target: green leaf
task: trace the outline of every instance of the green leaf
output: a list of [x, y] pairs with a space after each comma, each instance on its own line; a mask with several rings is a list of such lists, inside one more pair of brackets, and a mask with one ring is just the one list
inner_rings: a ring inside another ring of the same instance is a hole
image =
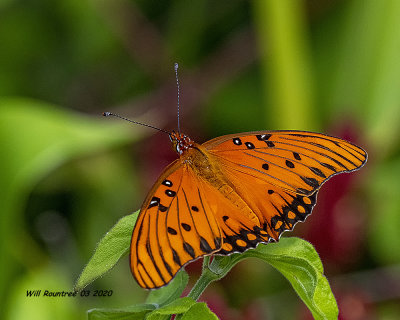
[[286, 257], [282, 257], [279, 259], [269, 261], [269, 263], [282, 273], [289, 281], [297, 293], [310, 310], [312, 313], [315, 319], [332, 319], [337, 318], [338, 312], [336, 302], [327, 280], [322, 273], [315, 269], [313, 269], [311, 264], [306, 259]]
[[193, 288], [189, 295], [193, 299], [197, 300], [207, 285], [211, 282], [219, 279], [223, 277], [230, 271], [232, 267], [245, 258], [254, 257], [261, 259], [270, 264], [283, 274], [289, 281], [299, 296], [309, 308], [315, 319], [333, 319], [338, 317], [338, 310], [336, 302], [328, 282], [323, 274], [323, 267], [321, 262], [317, 253], [311, 244], [299, 238], [281, 238], [279, 242], [266, 245], [259, 245], [256, 249], [252, 249], [240, 254], [234, 254], [226, 257], [216, 256], [206, 269], [205, 268], [200, 278]]
[[202, 302], [203, 303], [197, 303], [194, 305], [185, 313], [183, 315], [180, 319], [181, 320], [217, 320], [218, 318], [208, 307], [206, 303]]
[[88, 320], [101, 320], [105, 319], [110, 320], [140, 320], [144, 319], [147, 314], [156, 308], [153, 304], [141, 304], [140, 305], [136, 305], [124, 308], [112, 309], [92, 309], [88, 311]]
[[184, 269], [181, 269], [171, 282], [167, 285], [159, 289], [153, 290], [150, 292], [147, 298], [146, 303], [151, 303], [156, 304], [159, 306], [163, 306], [172, 302], [180, 297], [188, 282], [189, 277], [188, 276]]
[[196, 304], [196, 303], [193, 299], [186, 297], [182, 298], [180, 298], [174, 301], [169, 304], [162, 307], [153, 311], [147, 315], [146, 320], [160, 320], [169, 319], [170, 316], [176, 314], [176, 315], [183, 314], [189, 310], [192, 306]]
[[51, 172], [66, 162], [81, 157], [112, 147], [128, 143], [141, 136], [133, 133], [140, 129], [122, 123], [107, 121], [99, 115], [92, 117], [65, 109], [36, 100], [17, 98], [0, 98], [0, 143], [1, 151], [0, 164], [2, 171], [0, 182], [0, 201], [1, 205], [0, 224], [0, 254], [8, 263], [3, 265], [0, 275], [0, 302], [5, 299], [14, 279], [18, 276], [17, 270], [28, 266], [21, 266], [22, 261], [27, 261], [39, 258], [34, 253], [36, 244], [21, 240], [26, 232], [22, 218], [22, 214], [29, 194], [37, 183]]
[[118, 261], [121, 257], [128, 253], [130, 245], [130, 241], [133, 228], [136, 222], [139, 211], [122, 218], [116, 223], [110, 231], [106, 233], [104, 237], [100, 240], [94, 253], [89, 262], [85, 267], [77, 281], [75, 286], [75, 290], [81, 290], [90, 283], [111, 269]]
[[155, 304], [144, 304], [136, 305], [124, 308], [112, 309], [93, 309], [88, 311], [88, 320], [101, 320], [105, 319], [120, 320], [126, 319], [133, 320], [145, 319], [150, 320], [161, 320], [168, 319], [173, 315], [181, 316], [180, 319], [187, 320], [191, 319], [196, 320], [214, 320], [219, 318], [209, 309], [205, 303], [197, 303], [191, 298], [186, 297], [184, 298], [180, 298], [162, 307], [157, 309]]

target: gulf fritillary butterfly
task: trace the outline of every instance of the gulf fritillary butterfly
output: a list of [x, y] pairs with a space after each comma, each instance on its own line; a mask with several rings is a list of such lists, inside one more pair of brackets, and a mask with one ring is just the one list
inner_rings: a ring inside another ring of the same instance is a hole
[[[148, 289], [159, 288], [169, 283], [180, 269], [190, 262], [200, 257], [213, 254], [226, 255], [236, 252], [243, 252], [262, 243], [277, 241], [284, 231], [291, 230], [297, 222], [304, 221], [311, 212], [315, 204], [318, 191], [322, 184], [336, 174], [360, 169], [367, 160], [367, 153], [361, 148], [351, 143], [335, 137], [317, 133], [290, 131], [261, 131], [226, 135], [215, 138], [200, 145], [192, 141], [188, 136], [176, 132], [168, 133], [173, 146], [180, 157], [165, 169], [148, 194], [141, 208], [132, 236], [130, 252], [130, 263], [132, 274], [140, 286]], [[119, 116], [109, 113], [103, 115]]]

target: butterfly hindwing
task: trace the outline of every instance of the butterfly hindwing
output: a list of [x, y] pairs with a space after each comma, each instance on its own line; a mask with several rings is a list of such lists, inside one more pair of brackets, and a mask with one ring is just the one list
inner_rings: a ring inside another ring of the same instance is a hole
[[243, 252], [248, 249], [256, 246], [260, 242], [268, 242], [270, 239], [270, 235], [261, 230], [260, 220], [251, 210], [241, 198], [237, 195], [233, 198], [226, 197], [224, 194], [237, 194], [232, 187], [228, 185], [224, 185], [221, 189], [227, 189], [222, 192], [217, 188], [213, 187], [206, 183], [200, 181], [200, 185], [204, 190], [207, 197], [207, 201], [214, 216], [215, 216], [221, 231], [222, 241], [222, 247], [220, 251], [215, 252], [215, 254], [226, 255], [235, 252]]
[[182, 266], [195, 259], [220, 249], [221, 245], [221, 232], [204, 193], [204, 187], [200, 188], [196, 178], [191, 171], [190, 167], [181, 163], [177, 160], [168, 167], [157, 181], [143, 205], [133, 232], [131, 246], [131, 270], [139, 285], [145, 288], [155, 288], [160, 287], [168, 283]]
[[202, 145], [213, 155], [221, 165], [246, 174], [249, 178], [254, 177], [260, 179], [287, 191], [305, 195], [311, 195], [330, 177], [341, 172], [348, 172], [358, 169], [365, 163], [367, 156], [364, 150], [348, 142], [341, 139], [321, 134], [301, 131], [265, 131], [263, 132], [254, 132], [223, 136], [206, 142]]
[[311, 212], [316, 202], [317, 191], [310, 196], [306, 196], [284, 190], [260, 179], [255, 178], [249, 179], [247, 174], [236, 171], [229, 167], [223, 167], [221, 170], [235, 191], [246, 203], [256, 215], [260, 222], [258, 226], [254, 225], [249, 226], [257, 237], [254, 239], [256, 243], [260, 242], [277, 241], [282, 233], [287, 230], [292, 230], [295, 224], [300, 221], [304, 221]]

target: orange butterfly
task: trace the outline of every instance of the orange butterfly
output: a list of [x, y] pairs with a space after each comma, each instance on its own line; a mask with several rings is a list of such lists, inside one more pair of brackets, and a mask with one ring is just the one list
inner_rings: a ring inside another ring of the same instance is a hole
[[168, 134], [179, 157], [165, 169], [152, 188], [143, 204], [133, 231], [130, 252], [130, 264], [132, 273], [141, 287], [151, 289], [166, 285], [184, 265], [200, 257], [211, 254], [228, 255], [234, 252], [242, 252], [259, 244], [279, 240], [280, 235], [287, 230], [292, 230], [297, 222], [304, 221], [311, 212], [316, 202], [317, 193], [322, 184], [331, 177], [342, 172], [350, 172], [361, 168], [367, 160], [367, 154], [362, 148], [338, 138], [317, 133], [301, 131], [260, 131], [222, 136], [211, 140], [201, 145], [194, 142], [186, 135], [174, 132]]
[[143, 204], [133, 232], [130, 253], [130, 261], [132, 273], [141, 287], [148, 288], [156, 288], [166, 285], [184, 265], [202, 256], [213, 254], [226, 255], [256, 247], [258, 243], [277, 241], [284, 230], [291, 230], [298, 221], [303, 221], [311, 212], [316, 202], [317, 193], [321, 185], [331, 177], [339, 173], [357, 170], [365, 164], [368, 155], [362, 148], [341, 139], [321, 134], [301, 131], [261, 131], [228, 135], [213, 139], [201, 145], [194, 142], [187, 136], [172, 132], [170, 138], [180, 157], [167, 167], [152, 188]]

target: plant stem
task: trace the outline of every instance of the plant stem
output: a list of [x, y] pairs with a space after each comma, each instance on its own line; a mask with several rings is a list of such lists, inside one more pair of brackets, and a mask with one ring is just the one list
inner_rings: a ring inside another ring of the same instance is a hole
[[201, 295], [210, 283], [219, 279], [220, 277], [215, 273], [210, 270], [208, 266], [209, 266], [210, 256], [205, 256], [203, 259], [203, 267], [201, 276], [199, 278], [195, 284], [192, 288], [190, 292], [187, 296], [197, 301]]
[[202, 270], [203, 271], [200, 277], [192, 288], [188, 296], [196, 301], [198, 300], [201, 295], [210, 283], [219, 279], [218, 275], [212, 272], [207, 268]]

